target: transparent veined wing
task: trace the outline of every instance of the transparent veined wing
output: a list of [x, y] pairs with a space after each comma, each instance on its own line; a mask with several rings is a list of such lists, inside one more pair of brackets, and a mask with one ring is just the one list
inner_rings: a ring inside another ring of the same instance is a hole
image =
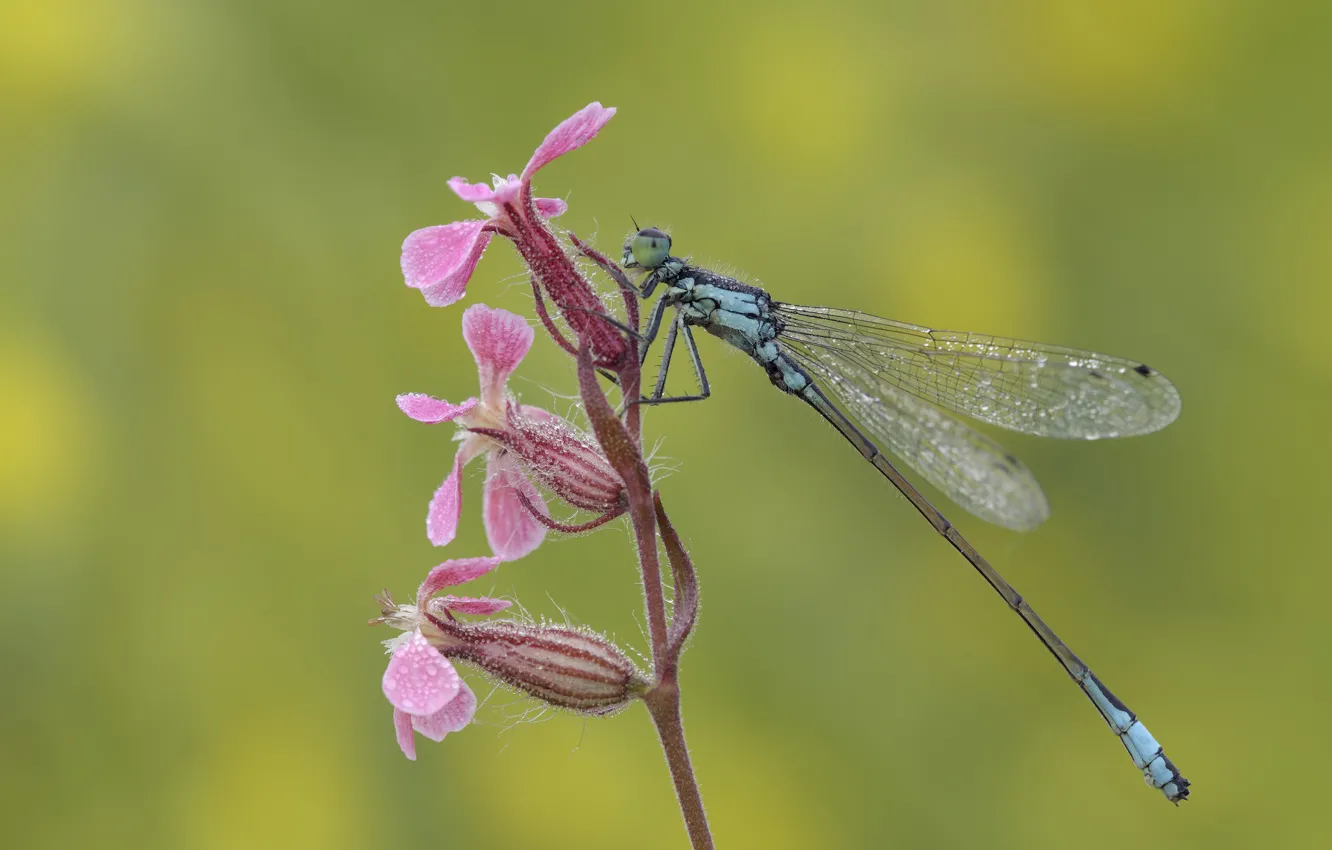
[[779, 304], [776, 311], [785, 324], [780, 336], [785, 343], [795, 342], [812, 352], [832, 352], [874, 377], [875, 384], [892, 386], [932, 404], [1007, 429], [1045, 437], [1092, 439], [1138, 435], [1158, 430], [1176, 419], [1180, 409], [1179, 393], [1166, 377], [1140, 362], [1089, 351], [972, 333], [934, 330], [853, 311]]
[[886, 382], [860, 362], [832, 349], [807, 347], [797, 341], [786, 345], [787, 353], [808, 371], [818, 384], [840, 402], [847, 414], [883, 449], [896, 456], [965, 510], [987, 521], [1018, 531], [1033, 529], [1050, 516], [1047, 500], [1031, 471], [996, 442], [945, 413]]

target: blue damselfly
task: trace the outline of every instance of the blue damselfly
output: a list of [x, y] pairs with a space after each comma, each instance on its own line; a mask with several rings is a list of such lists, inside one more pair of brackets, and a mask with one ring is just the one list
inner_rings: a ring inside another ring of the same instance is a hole
[[[983, 519], [1017, 531], [1035, 528], [1049, 516], [1048, 503], [1030, 470], [997, 443], [949, 415], [945, 410], [1022, 433], [1059, 438], [1096, 439], [1151, 433], [1174, 421], [1181, 407], [1177, 390], [1162, 374], [1140, 362], [1082, 350], [971, 333], [934, 330], [851, 311], [785, 304], [757, 288], [670, 255], [671, 238], [658, 228], [644, 228], [624, 243], [623, 266], [647, 272], [636, 292], [645, 299], [664, 286], [639, 341], [641, 359], [660, 332], [668, 307], [676, 310], [666, 327], [661, 369], [652, 394], [637, 401], [647, 405], [707, 398], [711, 391], [691, 329], [697, 326], [744, 352], [762, 366], [775, 386], [811, 405], [886, 477], [1019, 615], [1095, 705], [1150, 784], [1175, 804], [1189, 796], [1189, 785], [1134, 713], [1118, 700], [961, 533], [889, 461], [881, 445], [966, 510]], [[696, 395], [665, 396], [666, 379], [676, 341], [683, 340], [701, 388]]]

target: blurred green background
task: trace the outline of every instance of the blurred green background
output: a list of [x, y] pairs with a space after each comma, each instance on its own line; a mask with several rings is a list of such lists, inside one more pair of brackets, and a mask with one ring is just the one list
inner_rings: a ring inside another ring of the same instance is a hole
[[[386, 586], [402, 597], [443, 557], [483, 554], [479, 468], [468, 479], [463, 534], [445, 550], [427, 544], [422, 518], [455, 449], [448, 432], [411, 423], [392, 404], [399, 391], [470, 396], [476, 373], [458, 332], [462, 308], [432, 309], [401, 283], [397, 252], [409, 230], [474, 215], [444, 181], [518, 170], [550, 127], [594, 98], [621, 110], [596, 141], [540, 173], [537, 193], [569, 199], [564, 225], [612, 250], [637, 220], [672, 227], [679, 251], [759, 279], [785, 300], [854, 307], [905, 320], [1090, 347], [1143, 359], [1170, 375], [1186, 399], [1181, 420], [1155, 437], [1088, 445], [997, 435], [1041, 476], [1055, 514], [1042, 530], [1024, 537], [948, 512], [1163, 741], [1196, 790], [1180, 811], [1146, 788], [1090, 706], [1009, 612], [909, 507], [807, 408], [775, 392], [752, 364], [705, 339], [714, 399], [653, 413], [648, 428], [676, 468], [663, 493], [702, 573], [703, 621], [683, 666], [687, 731], [720, 847], [1210, 848], [1325, 846], [1330, 654], [1326, 544], [1332, 247], [1331, 7], [1326, 3], [1167, 2], [609, 3], [21, 2], [4, 4], [0, 42], [0, 844], [17, 848], [685, 847], [667, 773], [642, 707], [605, 721], [546, 715], [506, 692], [492, 694], [473, 727], [407, 763], [394, 744], [371, 594]], [[589, 537], [553, 541], [482, 587], [645, 647], [629, 537], [619, 525]], [[481, 264], [467, 298], [532, 314], [517, 260], [498, 242]], [[574, 390], [570, 364], [543, 338], [512, 385], [532, 404]]]

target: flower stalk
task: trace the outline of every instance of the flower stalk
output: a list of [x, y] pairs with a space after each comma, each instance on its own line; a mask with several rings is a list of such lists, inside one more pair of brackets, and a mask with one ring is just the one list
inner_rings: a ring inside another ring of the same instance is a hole
[[[576, 361], [579, 390], [592, 436], [540, 408], [519, 405], [506, 390], [506, 381], [532, 345], [532, 329], [517, 316], [475, 304], [464, 316], [464, 335], [479, 367], [480, 396], [455, 404], [419, 393], [399, 396], [399, 408], [419, 423], [456, 423], [461, 437], [453, 467], [431, 501], [427, 517], [428, 538], [439, 547], [455, 539], [461, 508], [461, 469], [471, 460], [485, 456], [488, 471], [484, 509], [487, 535], [495, 558], [445, 562], [430, 573], [412, 605], [395, 606], [385, 594], [381, 622], [403, 632], [388, 644], [393, 655], [384, 682], [403, 752], [414, 759], [414, 732], [436, 740], [469, 724], [476, 702], [449, 662], [463, 661], [507, 685], [554, 706], [586, 714], [608, 714], [642, 698], [657, 729], [693, 850], [710, 850], [714, 846], [684, 735], [678, 674], [680, 658], [698, 617], [698, 586], [693, 564], [653, 485], [642, 447], [641, 375], [638, 340], [639, 292], [618, 265], [570, 233], [571, 252], [547, 223], [568, 209], [563, 200], [534, 197], [531, 180], [544, 165], [588, 143], [616, 112], [593, 102], [550, 131], [519, 175], [495, 176], [493, 187], [454, 177], [447, 184], [485, 217], [418, 229], [404, 240], [401, 263], [405, 282], [435, 307], [460, 301], [483, 253], [496, 234], [513, 245], [529, 271], [537, 317], [555, 342]], [[609, 639], [588, 630], [499, 620], [463, 621], [456, 615], [489, 616], [508, 606], [507, 600], [433, 595], [440, 590], [477, 577], [538, 547], [548, 530], [566, 533], [588, 530], [627, 514], [633, 529], [651, 649], [651, 676], [643, 674]], [[626, 324], [611, 318], [607, 304], [573, 260], [575, 254], [585, 258], [619, 286]], [[598, 515], [577, 526], [552, 519], [537, 483], [566, 504]], [[664, 548], [674, 584], [674, 606], [669, 615], [660, 555]], [[612, 378], [625, 408], [617, 414], [598, 377]]]
[[[588, 345], [581, 346], [578, 359], [578, 377], [584, 409], [606, 456], [623, 479], [636, 541], [649, 630], [655, 683], [642, 695], [659, 736], [677, 794], [677, 798], [694, 850], [712, 849], [713, 844], [700, 791], [684, 735], [678, 674], [680, 655], [697, 619], [697, 582], [693, 566], [665, 512], [659, 494], [652, 490], [648, 468], [641, 452], [641, 434], [629, 430], [628, 421], [638, 425], [640, 419], [620, 421], [598, 383]], [[676, 589], [676, 608], [668, 626], [657, 542], [658, 516], [662, 519], [661, 532], [671, 563]], [[637, 357], [618, 371], [622, 387], [635, 387], [635, 392], [627, 398], [636, 400], [641, 381]], [[631, 402], [628, 407], [631, 412], [639, 406]]]

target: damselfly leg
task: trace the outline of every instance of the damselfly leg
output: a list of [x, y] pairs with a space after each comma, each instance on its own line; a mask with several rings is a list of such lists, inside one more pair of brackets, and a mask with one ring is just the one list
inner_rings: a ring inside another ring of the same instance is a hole
[[[700, 401], [711, 397], [710, 385], [691, 328], [684, 322], [682, 314], [678, 314], [670, 323], [663, 346], [662, 360], [652, 396], [640, 399], [635, 403], [652, 406], [669, 403]], [[665, 396], [665, 387], [677, 337], [682, 335], [685, 348], [689, 355], [694, 372], [700, 388], [697, 394], [670, 396]], [[652, 339], [648, 336], [642, 350], [644, 358]]]

